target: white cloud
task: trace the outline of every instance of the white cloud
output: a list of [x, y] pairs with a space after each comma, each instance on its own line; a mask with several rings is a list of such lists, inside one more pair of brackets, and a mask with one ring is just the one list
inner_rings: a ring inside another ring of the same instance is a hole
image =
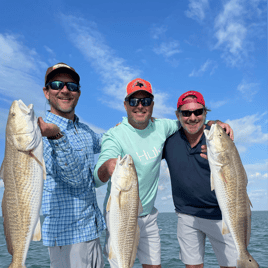
[[[223, 50], [222, 58], [226, 61], [227, 65], [234, 66], [241, 65], [248, 57], [249, 53], [254, 47], [253, 42], [253, 38], [256, 39], [256, 35], [254, 31], [250, 30], [252, 28], [257, 28], [253, 25], [262, 25], [264, 20], [264, 19], [258, 5], [262, 4], [261, 1], [230, 0], [224, 3], [223, 9], [216, 18], [214, 27], [215, 33], [215, 38], [218, 40], [214, 48]], [[259, 34], [257, 38], [262, 38], [265, 36]], [[260, 29], [258, 26], [258, 32]], [[264, 31], [262, 26], [262, 32]]]
[[205, 12], [207, 8], [208, 10], [209, 4], [208, 0], [189, 0], [188, 10], [186, 11], [185, 12], [186, 16], [190, 18], [194, 19], [198, 21], [200, 21], [204, 20], [205, 16]]
[[258, 92], [260, 84], [258, 83], [248, 83], [244, 80], [242, 80], [242, 82], [238, 85], [237, 89], [240, 93], [241, 92], [243, 98], [248, 101], [252, 101], [252, 97]]
[[[34, 108], [37, 115], [41, 114], [45, 103], [45, 99], [43, 95], [43, 85], [39, 84], [41, 80], [37, 78], [41, 76], [43, 80], [43, 70], [48, 67], [45, 63], [41, 61], [39, 56], [36, 51], [25, 46], [19, 39], [24, 39], [20, 36], [0, 33], [0, 75], [0, 82], [1, 80], [0, 90], [1, 100], [11, 105], [14, 100], [21, 99], [27, 106], [31, 103], [34, 104]], [[5, 127], [8, 111], [7, 109], [1, 108], [0, 113], [1, 134], [3, 130], [3, 124]]]
[[[259, 163], [249, 164], [244, 165], [244, 167], [246, 170], [248, 174], [256, 174], [263, 171], [264, 172], [267, 172], [268, 170], [268, 159], [265, 159], [263, 163]], [[266, 173], [263, 175], [266, 179], [267, 176], [267, 173]]]
[[0, 188], [3, 188], [4, 187], [4, 183], [3, 180], [0, 180]]
[[259, 189], [261, 190], [255, 190], [251, 192], [248, 194], [251, 201], [259, 201], [263, 199], [266, 199], [267, 197], [267, 190], [263, 189]]
[[162, 185], [158, 185], [158, 190], [162, 191], [162, 189], [163, 191], [166, 187]]
[[209, 59], [202, 65], [201, 66], [198, 70], [196, 70], [194, 69], [189, 75], [189, 77], [199, 77], [203, 75], [206, 71], [210, 70], [210, 75], [211, 75], [216, 71], [214, 70], [218, 67], [216, 63], [213, 61]]
[[210, 108], [213, 109], [218, 108], [226, 104], [227, 103], [229, 102], [226, 100], [223, 101], [215, 101], [217, 102], [211, 101], [210, 104]]
[[[140, 71], [131, 67], [127, 66], [125, 60], [117, 56], [115, 51], [106, 44], [103, 36], [97, 29], [97, 25], [82, 18], [78, 18], [73, 16], [66, 16], [62, 15], [61, 18], [63, 25], [66, 29], [66, 32], [74, 46], [77, 47], [100, 75], [104, 86], [103, 90], [107, 96], [110, 96], [109, 100], [104, 98], [100, 99], [103, 103], [112, 108], [125, 112], [123, 101], [126, 94], [126, 85], [132, 80], [140, 76]], [[173, 113], [173, 109], [166, 106], [164, 101], [167, 96], [166, 94], [154, 89], [155, 100], [154, 113], [154, 117], [161, 117], [165, 114]], [[75, 41], [79, 39], [79, 43]]]
[[164, 42], [159, 45], [159, 46], [154, 48], [153, 51], [158, 55], [163, 55], [163, 56], [168, 58], [174, 55], [182, 52], [179, 48], [179, 42], [177, 41], [171, 41], [169, 42]]
[[268, 141], [268, 133], [264, 133], [263, 134], [261, 125], [257, 124], [258, 121], [262, 121], [265, 114], [260, 115], [256, 114], [250, 116], [246, 116], [242, 118], [234, 120], [226, 120], [226, 123], [230, 125], [232, 128], [234, 132], [235, 139], [234, 140], [239, 151], [242, 152], [246, 151], [247, 147], [253, 144], [262, 144]]
[[159, 27], [155, 26], [154, 25], [151, 29], [151, 37], [154, 39], [159, 39], [159, 37], [163, 35], [167, 30], [167, 27], [163, 25]]
[[162, 197], [161, 200], [167, 200], [172, 198], [172, 195], [168, 195], [167, 197]]
[[[268, 173], [262, 174], [258, 172], [256, 172], [250, 175], [249, 176], [250, 179], [267, 180], [268, 176]], [[268, 164], [267, 166], [267, 172], [268, 170]]]

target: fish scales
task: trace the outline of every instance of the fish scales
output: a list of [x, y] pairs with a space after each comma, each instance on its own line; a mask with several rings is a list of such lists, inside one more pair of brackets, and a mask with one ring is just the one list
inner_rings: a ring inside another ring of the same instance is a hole
[[[43, 185], [43, 178], [45, 171], [43, 156], [43, 148], [41, 132], [37, 124], [37, 119], [34, 115], [32, 105], [27, 106], [21, 101], [14, 101], [11, 106], [6, 129], [6, 138], [5, 155], [1, 170], [1, 176], [4, 182], [4, 192], [2, 204], [2, 209], [4, 221], [4, 230], [7, 243], [8, 252], [12, 255], [12, 262], [9, 267], [17, 268], [22, 267], [26, 267], [25, 262], [31, 239], [36, 240], [41, 240], [39, 213], [41, 204]], [[40, 162], [43, 163], [40, 167]]]
[[139, 238], [139, 230], [137, 218], [141, 210], [141, 203], [139, 197], [138, 180], [137, 175], [133, 161], [130, 155], [126, 155], [122, 160], [120, 156], [117, 161], [116, 167], [111, 179], [112, 184], [110, 197], [107, 204], [107, 211], [109, 211], [110, 239], [111, 237], [109, 259], [116, 258], [119, 266], [119, 268], [129, 268], [133, 266], [135, 260]]
[[238, 253], [237, 268], [251, 268], [259, 267], [257, 263], [249, 253], [247, 247], [249, 243], [251, 228], [251, 211], [250, 207], [251, 203], [247, 194], [247, 176], [236, 147], [233, 142], [219, 125], [215, 124], [211, 128], [210, 132], [205, 129], [205, 133], [207, 144], [208, 158], [212, 176], [211, 181], [212, 190], [215, 189], [216, 196], [222, 213], [223, 221], [227, 226], [227, 230], [223, 225], [223, 234], [227, 233], [229, 229], [232, 235]]

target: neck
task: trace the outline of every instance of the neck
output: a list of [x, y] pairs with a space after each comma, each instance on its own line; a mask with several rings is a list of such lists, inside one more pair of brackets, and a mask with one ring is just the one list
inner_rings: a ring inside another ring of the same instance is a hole
[[74, 111], [73, 111], [69, 113], [62, 112], [60, 111], [56, 111], [52, 109], [49, 111], [54, 114], [70, 120], [74, 121]]
[[199, 142], [201, 137], [202, 137], [205, 127], [205, 125], [203, 125], [203, 126], [197, 133], [193, 134], [188, 133], [183, 127], [183, 131], [184, 131], [186, 137], [189, 142], [191, 146], [192, 147], [193, 147]]
[[130, 125], [136, 129], [142, 130], [146, 128], [148, 126], [149, 122], [139, 123], [134, 122], [134, 121], [129, 120], [129, 119], [128, 117], [128, 122]]

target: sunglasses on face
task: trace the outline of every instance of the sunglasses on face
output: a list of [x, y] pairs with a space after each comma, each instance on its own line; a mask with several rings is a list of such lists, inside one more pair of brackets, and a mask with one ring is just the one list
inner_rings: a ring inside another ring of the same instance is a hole
[[190, 117], [192, 114], [193, 112], [195, 116], [198, 116], [203, 114], [204, 110], [204, 108], [200, 108], [202, 109], [193, 110], [195, 111], [186, 110], [182, 110], [178, 111], [182, 114], [182, 116], [186, 117]]
[[59, 90], [63, 89], [63, 88], [66, 84], [67, 89], [70, 91], [75, 92], [79, 91], [80, 87], [80, 85], [72, 82], [53, 81], [48, 83], [47, 82], [46, 87], [50, 86], [51, 88], [51, 89], [55, 90]]
[[128, 101], [130, 106], [135, 107], [139, 105], [140, 102], [142, 105], [143, 106], [150, 106], [153, 100], [152, 98], [147, 97], [145, 98], [136, 98], [126, 99], [126, 101]]

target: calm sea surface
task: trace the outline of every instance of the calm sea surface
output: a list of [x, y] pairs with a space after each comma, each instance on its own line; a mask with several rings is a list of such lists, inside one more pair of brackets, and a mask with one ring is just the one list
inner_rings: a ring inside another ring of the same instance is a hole
[[[184, 267], [183, 263], [178, 259], [179, 245], [176, 237], [177, 217], [175, 213], [159, 213], [158, 220], [159, 230], [160, 228], [162, 255], [162, 268]], [[248, 249], [251, 254], [259, 264], [261, 268], [268, 268], [268, 211], [254, 211], [252, 217], [252, 227], [250, 244]], [[27, 268], [49, 267], [49, 257], [47, 247], [43, 247], [42, 241], [38, 242], [31, 242], [31, 244], [28, 252], [26, 264]], [[2, 216], [0, 219], [0, 268], [8, 267], [11, 261], [11, 257], [7, 251], [6, 245], [2, 246], [5, 242]], [[206, 242], [205, 267], [218, 267], [217, 261], [214, 253], [208, 240]], [[103, 232], [101, 239], [102, 246], [104, 244], [105, 232]], [[136, 268], [141, 266], [136, 258], [134, 266]], [[106, 261], [105, 268], [109, 266], [107, 260]]]

